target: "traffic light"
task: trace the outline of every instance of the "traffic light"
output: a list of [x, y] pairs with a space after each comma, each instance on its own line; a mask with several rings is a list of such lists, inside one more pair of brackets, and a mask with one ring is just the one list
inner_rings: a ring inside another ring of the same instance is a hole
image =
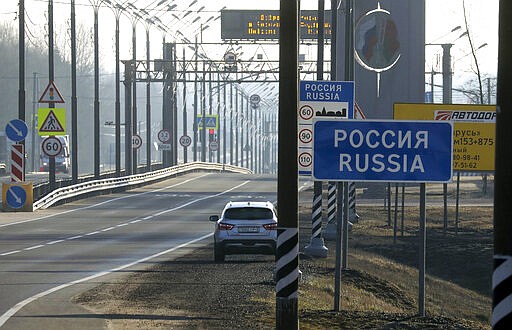
[[213, 129], [209, 129], [209, 141], [211, 142], [215, 140], [215, 130]]

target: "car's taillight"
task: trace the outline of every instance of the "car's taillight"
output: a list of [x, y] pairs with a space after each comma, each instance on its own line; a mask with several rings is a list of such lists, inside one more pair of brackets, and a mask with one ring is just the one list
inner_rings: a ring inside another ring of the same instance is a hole
[[234, 225], [220, 222], [219, 224], [218, 222], [218, 229], [221, 230], [230, 230], [234, 228]]
[[272, 223], [268, 224], [264, 224], [263, 227], [267, 230], [277, 230], [277, 223]]

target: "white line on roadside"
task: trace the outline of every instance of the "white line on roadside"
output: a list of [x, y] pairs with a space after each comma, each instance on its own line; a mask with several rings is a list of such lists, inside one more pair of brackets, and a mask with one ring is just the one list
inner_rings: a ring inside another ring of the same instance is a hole
[[[240, 184], [227, 190], [213, 195], [209, 195], [186, 203], [175, 207], [170, 209], [163, 210], [151, 215], [149, 215], [141, 219], [137, 219], [129, 222], [123, 223], [97, 231], [85, 234], [75, 236], [56, 241], [51, 242], [40, 245], [36, 248], [42, 247], [46, 245], [51, 245], [62, 242], [67, 241], [78, 239], [87, 236], [91, 236], [99, 233], [108, 231], [117, 228], [119, 228], [145, 220], [173, 211], [177, 210], [197, 202], [207, 199], [219, 196], [226, 193], [230, 192], [250, 182], [251, 181], [247, 180]], [[28, 251], [35, 248], [24, 248], [23, 251]], [[0, 254], [0, 256], [4, 256], [9, 254]]]
[[65, 239], [67, 240], [71, 240], [78, 239], [83, 237], [83, 235], [76, 235], [78, 236], [75, 236], [71, 237]]
[[57, 240], [50, 242], [46, 243], [46, 245], [51, 245], [63, 242], [65, 240], [63, 239], [59, 239], [61, 240]]
[[18, 253], [22, 251], [20, 250], [16, 250], [14, 251], [7, 252], [0, 254], [0, 256], [5, 256]]
[[156, 192], [167, 189], [179, 186], [204, 177], [211, 174], [208, 173], [203, 175], [193, 178], [186, 180], [182, 182], [165, 187], [154, 190], [143, 192], [136, 194], [119, 197], [115, 198], [95, 204], [83, 207], [65, 211], [58, 213], [48, 215], [33, 219], [24, 220], [0, 225], [0, 228], [5, 227], [36, 221], [46, 219], [57, 216], [70, 213], [103, 205], [112, 202], [124, 199], [138, 196]]
[[[90, 276], [77, 280], [63, 284], [25, 299], [12, 307], [1, 316], [0, 317], [0, 328], [6, 322], [15, 314], [25, 306], [38, 299], [73, 285], [81, 283], [118, 271], [122, 270], [137, 264], [142, 263], [187, 246], [202, 240], [211, 236], [213, 236], [213, 232], [200, 237], [172, 248], [152, 255], [122, 266], [105, 271], [100, 272]], [[245, 185], [251, 181], [247, 180], [238, 185], [219, 193], [199, 198], [179, 206], [156, 213], [154, 216], [157, 216], [180, 209], [200, 201], [220, 196]], [[79, 235], [65, 240], [68, 240], [83, 237], [83, 235]], [[13, 252], [11, 253], [16, 253], [21, 251]]]
[[36, 249], [43, 247], [45, 246], [43, 245], [38, 245], [34, 246], [22, 249], [25, 251], [28, 251]]
[[66, 283], [32, 296], [20, 302], [5, 312], [4, 314], [0, 316], [0, 327], [4, 325], [10, 318], [25, 306], [38, 299], [71, 286], [77, 284], [85, 282], [115, 272], [123, 270], [130, 267], [150, 260], [161, 256], [165, 254], [170, 253], [207, 238], [213, 235], [213, 232], [200, 237], [172, 248], [135, 261], [109, 270], [100, 272], [84, 278]]

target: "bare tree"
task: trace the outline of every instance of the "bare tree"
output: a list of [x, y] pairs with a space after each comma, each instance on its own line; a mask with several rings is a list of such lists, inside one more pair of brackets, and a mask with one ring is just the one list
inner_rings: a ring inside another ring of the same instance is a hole
[[465, 0], [462, 1], [462, 2], [464, 18], [466, 31], [470, 46], [472, 55], [475, 63], [475, 66], [478, 82], [479, 97], [480, 99], [478, 103], [483, 104], [484, 102], [483, 90], [482, 83], [481, 75], [476, 54], [476, 50], [473, 44], [469, 27], [467, 16], [466, 8], [465, 4]]

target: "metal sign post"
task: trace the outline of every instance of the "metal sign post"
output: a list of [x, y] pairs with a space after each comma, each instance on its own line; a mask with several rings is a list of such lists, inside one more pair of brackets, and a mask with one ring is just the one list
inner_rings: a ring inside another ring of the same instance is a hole
[[[452, 177], [453, 140], [453, 122], [417, 121], [375, 121], [371, 120], [357, 121], [340, 121], [323, 119], [315, 121], [313, 125], [313, 177], [318, 180], [331, 181], [348, 181], [419, 182], [421, 186], [420, 208], [419, 261], [419, 315], [425, 315], [425, 288], [426, 214], [425, 210], [426, 202], [425, 182], [449, 182]], [[343, 221], [348, 220], [346, 213]], [[334, 308], [339, 308], [339, 303]], [[345, 243], [345, 254], [347, 247]], [[345, 203], [347, 198], [345, 194]]]

